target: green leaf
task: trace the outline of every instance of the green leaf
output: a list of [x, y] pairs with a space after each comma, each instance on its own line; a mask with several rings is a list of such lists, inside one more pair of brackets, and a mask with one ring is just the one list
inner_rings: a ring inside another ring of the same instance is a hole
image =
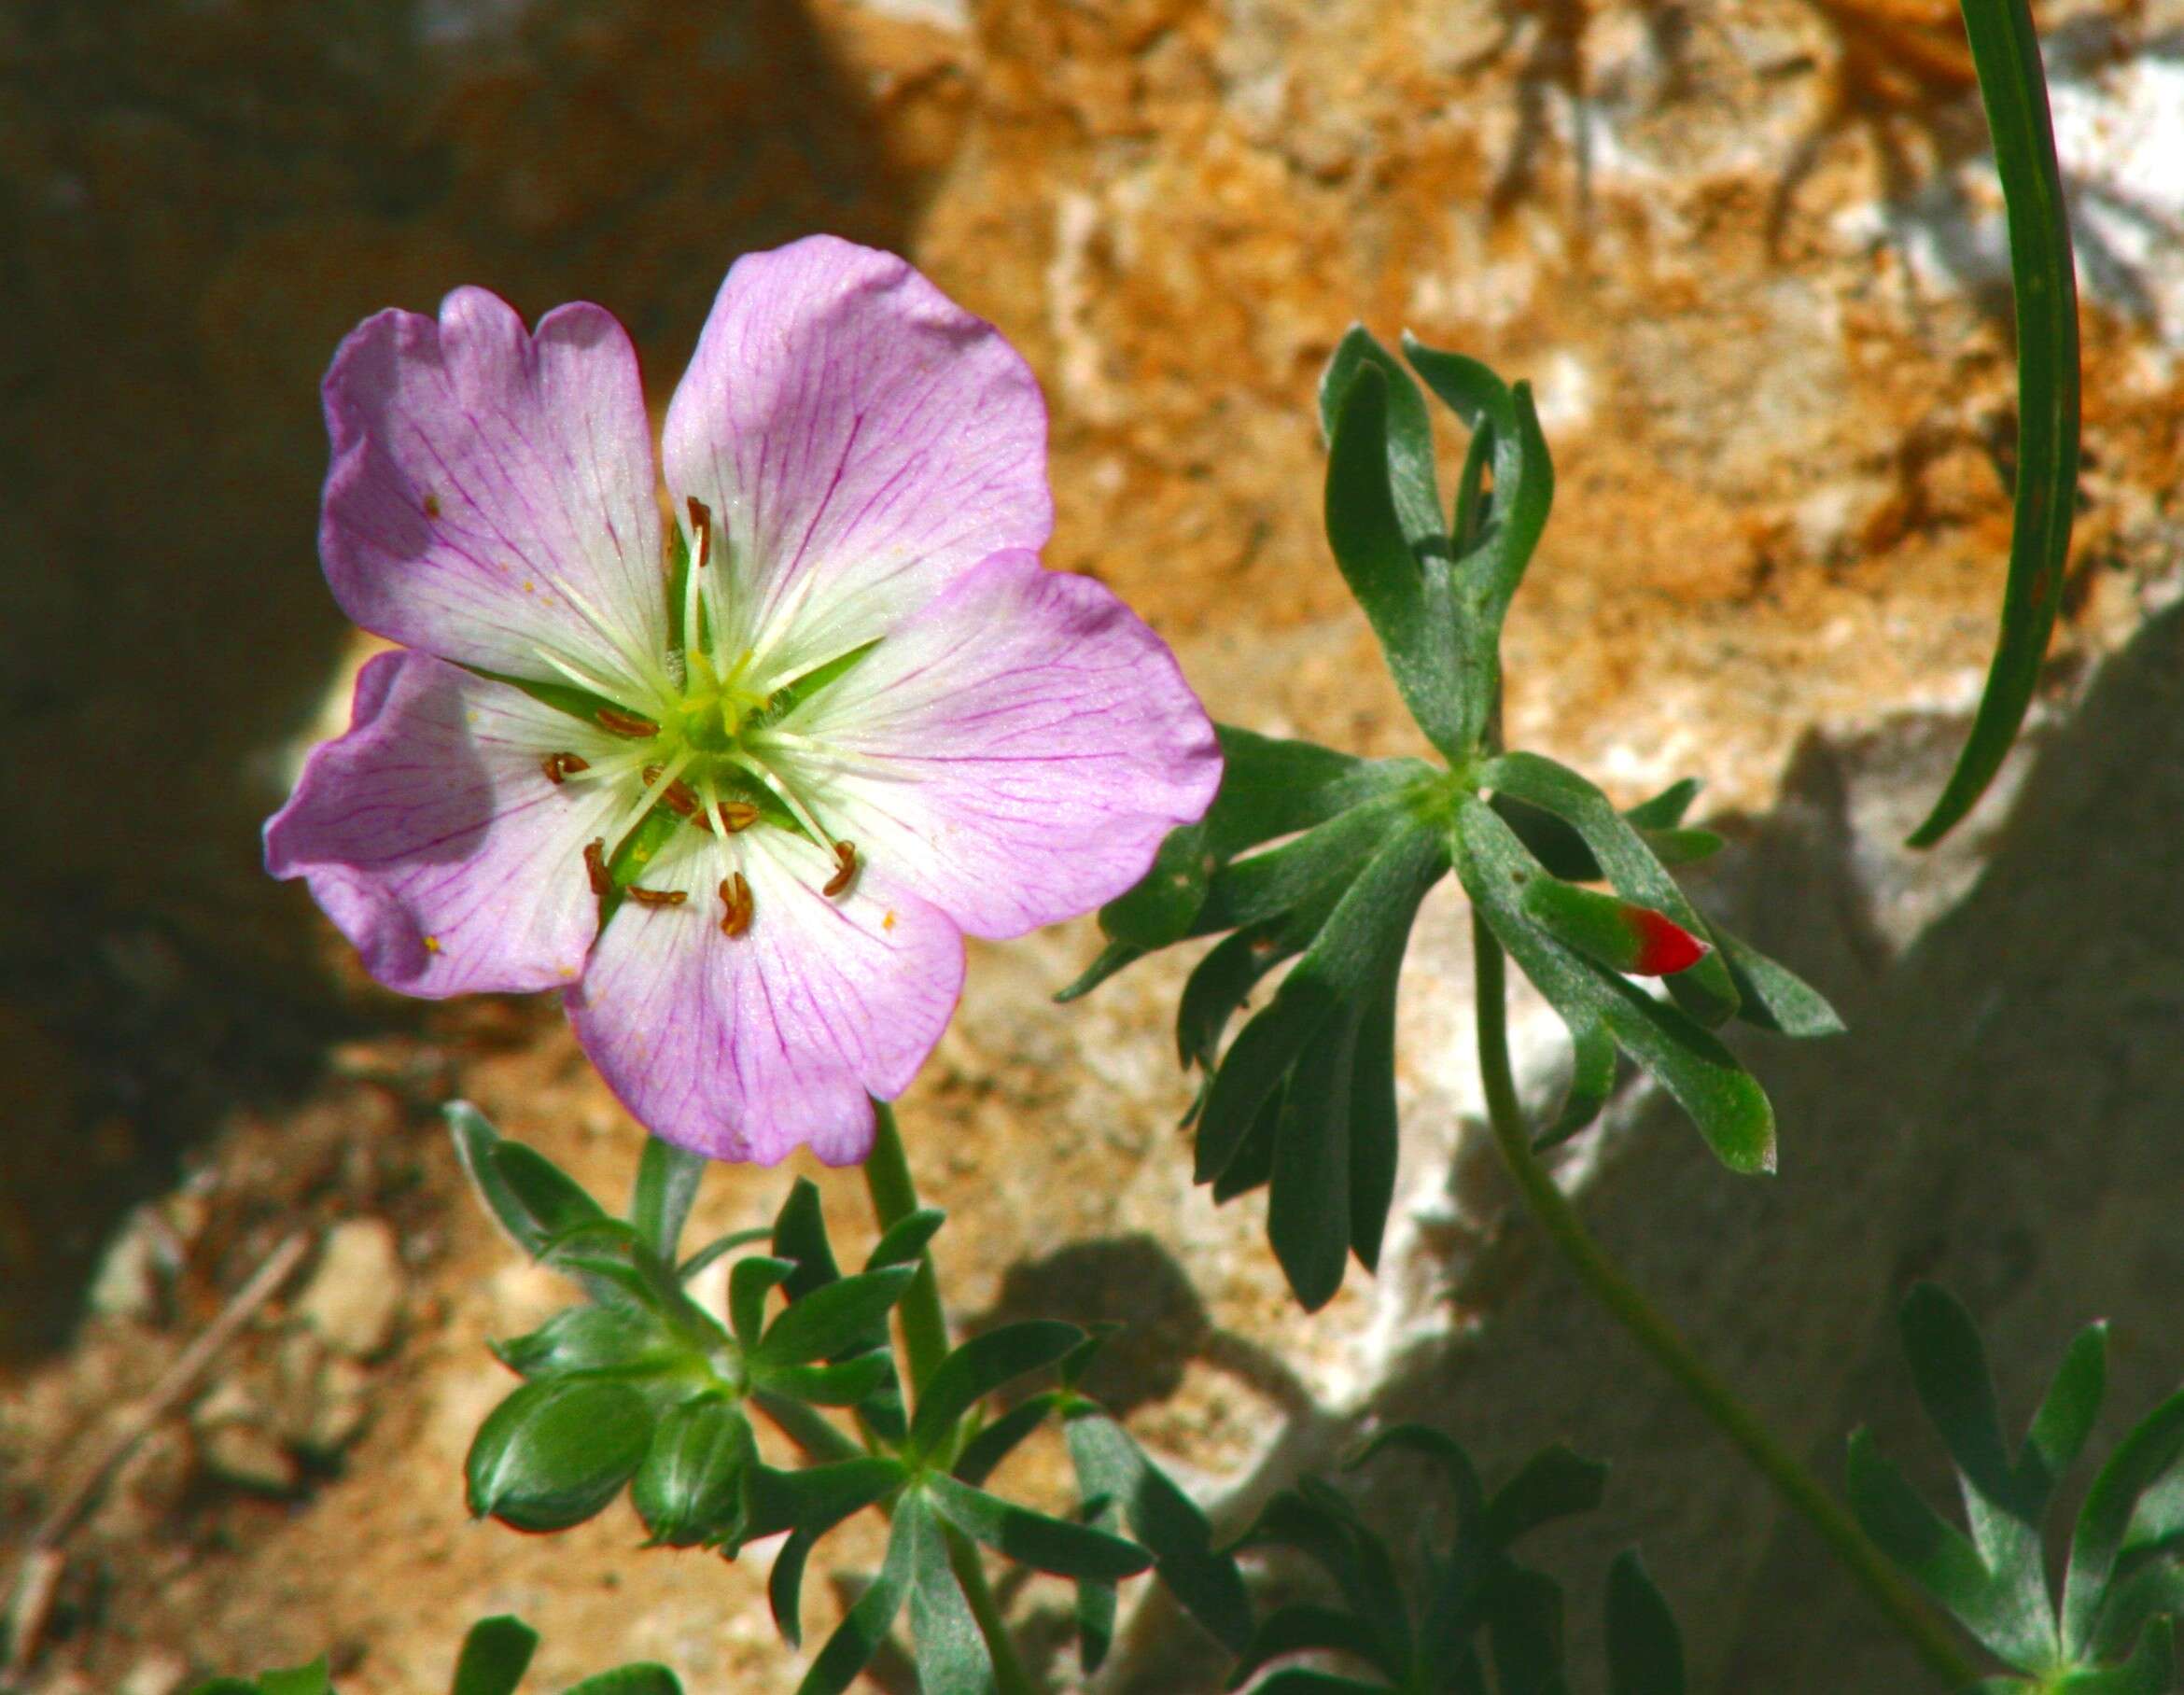
[[733, 1333], [747, 1354], [758, 1348], [765, 1327], [765, 1312], [768, 1296], [794, 1276], [798, 1268], [794, 1261], [772, 1256], [751, 1255], [737, 1261], [730, 1272], [728, 1305]]
[[1393, 832], [1399, 832], [1412, 811], [1407, 796], [1390, 796], [1362, 804], [1327, 819], [1284, 844], [1227, 864], [1213, 877], [1191, 934], [1209, 934], [1285, 916], [1294, 909], [1332, 896], [1333, 891], [1352, 880]]
[[1270, 1093], [1254, 1117], [1239, 1148], [1211, 1184], [1211, 1195], [1217, 1206], [1267, 1184], [1272, 1176], [1279, 1130], [1286, 1098], [1288, 1078], [1284, 1076], [1281, 1086]]
[[1344, 1470], [1354, 1470], [1389, 1450], [1407, 1451], [1435, 1462], [1443, 1472], [1456, 1501], [1460, 1534], [1468, 1534], [1486, 1511], [1486, 1498], [1476, 1466], [1461, 1443], [1442, 1430], [1418, 1423], [1401, 1423], [1382, 1429], [1344, 1461]]
[[1659, 911], [1614, 896], [1603, 894], [1547, 876], [1531, 878], [1521, 890], [1521, 904], [1528, 915], [1553, 939], [1616, 973], [1661, 977], [1690, 968], [1711, 949]]
[[953, 1439], [961, 1418], [981, 1399], [1026, 1374], [1057, 1363], [1084, 1339], [1084, 1332], [1075, 1326], [1047, 1320], [1008, 1324], [972, 1338], [946, 1355], [919, 1391], [909, 1434], [910, 1451], [922, 1455], [936, 1454]]
[[1111, 942], [1081, 974], [1052, 996], [1057, 1004], [1068, 1004], [1090, 993], [1110, 978], [1146, 955], [1152, 949], [1123, 942]]
[[[1578, 833], [1600, 864], [1612, 887], [1628, 900], [1664, 914], [1692, 936], [1713, 944], [1712, 932], [1639, 833], [1589, 778], [1539, 755], [1519, 752], [1500, 756], [1486, 768], [1485, 778], [1498, 792], [1505, 792], [1556, 814]], [[1738, 993], [1726, 964], [1716, 952], [1667, 981], [1673, 999], [1702, 1024], [1718, 1024], [1738, 1010]]]
[[2175, 1468], [2142, 1495], [2126, 1534], [2121, 1558], [2130, 1561], [2184, 1545], [2184, 1467]]
[[1342, 1652], [1370, 1663], [1391, 1679], [1401, 1680], [1407, 1668], [1386, 1662], [1383, 1647], [1370, 1629], [1353, 1615], [1316, 1604], [1298, 1603], [1281, 1607], [1263, 1621], [1250, 1645], [1230, 1674], [1225, 1687], [1232, 1690], [1242, 1688], [1261, 1668], [1278, 1658], [1308, 1651]]
[[483, 1115], [469, 1102], [457, 1100], [448, 1103], [443, 1110], [459, 1163], [497, 1221], [522, 1251], [536, 1258], [549, 1232], [499, 1171], [492, 1155], [503, 1141]]
[[1290, 1668], [1277, 1673], [1256, 1687], [1253, 1695], [1388, 1695], [1388, 1685], [1370, 1683], [1305, 1668]]
[[1454, 763], [1468, 757], [1481, 725], [1466, 719], [1449, 560], [1413, 554], [1389, 485], [1389, 381], [1375, 365], [1360, 364], [1344, 390], [1332, 431], [1325, 483], [1324, 516], [1329, 543], [1346, 581], [1371, 624], [1405, 704], [1435, 747]]
[[1088, 1505], [1107, 1499], [1119, 1503], [1131, 1534], [1154, 1557], [1157, 1576], [1184, 1610], [1231, 1653], [1240, 1652], [1253, 1634], [1252, 1606], [1234, 1556], [1213, 1548], [1211, 1527], [1197, 1505], [1149, 1458], [1122, 1426], [1103, 1412], [1087, 1405], [1070, 1414], [1064, 1435], [1083, 1496]]
[[2053, 1622], [2044, 1603], [2029, 1617], [2023, 1607], [2024, 1597], [2014, 1586], [1996, 1582], [1971, 1542], [1922, 1500], [1892, 1464], [1875, 1450], [1869, 1433], [1859, 1430], [1849, 1440], [1845, 1494], [1859, 1523], [1872, 1541], [1987, 1647], [2009, 1663], [2026, 1669], [2047, 1661], [2053, 1643]]
[[[1719, 1042], [1677, 1012], [1550, 939], [1531, 924], [1520, 904], [1521, 888], [1545, 870], [1491, 806], [1465, 796], [1457, 808], [1456, 867], [1468, 895], [1494, 935], [1574, 1032], [1581, 1061], [1598, 1051], [1597, 1032], [1604, 1030], [1674, 1098], [1726, 1165], [1743, 1172], [1771, 1171], [1775, 1158], [1773, 1113], [1763, 1090]], [[1580, 1079], [1598, 1083], [1598, 1073], [1580, 1068]]]
[[2078, 488], [2080, 375], [2074, 259], [2036, 28], [2029, 0], [1967, 1], [1962, 9], [1989, 124], [2009, 228], [2018, 357], [2017, 459], [2011, 553], [1996, 649], [1970, 735], [1933, 811], [1909, 839], [1911, 847], [1932, 846], [1969, 811], [1998, 770], [2030, 705], [2060, 603]]
[[911, 1587], [920, 1539], [928, 1521], [907, 1499], [895, 1516], [882, 1568], [852, 1605], [821, 1649], [798, 1688], [798, 1695], [843, 1695], [883, 1645]]
[[[1686, 777], [1678, 780], [1658, 794], [1626, 810], [1624, 815], [1631, 823], [1642, 829], [1666, 831], [1673, 830], [1682, 824], [1690, 805], [1701, 791], [1701, 785], [1696, 777]], [[1642, 1564], [1638, 1575], [1644, 1578]]]
[[1528, 384], [1506, 385], [1483, 364], [1460, 355], [1430, 349], [1406, 334], [1402, 352], [1425, 384], [1475, 431], [1487, 424], [1492, 430], [1493, 509], [1484, 539], [1460, 561], [1460, 580], [1491, 640], [1497, 637], [1504, 617], [1543, 533], [1553, 501], [1555, 474]]
[[1312, 899], [1279, 916], [1239, 929], [1207, 952], [1188, 978], [1178, 1009], [1176, 1030], [1179, 1055], [1182, 1064], [1213, 1071], [1219, 1044], [1232, 1017], [1264, 976], [1309, 946], [1323, 927], [1347, 885], [1332, 880]]
[[790, 1301], [798, 1301], [841, 1275], [829, 1244], [818, 1187], [806, 1178], [797, 1177], [777, 1213], [773, 1231], [773, 1256], [792, 1262], [799, 1268], [784, 1287]]
[[656, 1136], [648, 1138], [639, 1164], [628, 1215], [647, 1245], [663, 1259], [672, 1262], [708, 1160], [703, 1156], [667, 1143]]
[[2059, 1695], [2171, 1695], [2177, 1686], [2177, 1667], [2172, 1619], [2165, 1617], [2153, 1620], [2139, 1638], [2129, 1660], [2123, 1665], [2074, 1674], [2060, 1680], [2054, 1687]]
[[1423, 397], [1407, 371], [1360, 325], [1353, 325], [1341, 340], [1321, 378], [1318, 400], [1323, 429], [1331, 445], [1344, 398], [1360, 367], [1369, 363], [1382, 374], [1387, 385], [1387, 475], [1393, 501], [1405, 536], [1415, 553], [1423, 553], [1437, 543], [1445, 552], [1449, 542], [1443, 529], [1430, 415]]
[[1316, 744], [1265, 736], [1232, 726], [1216, 726], [1225, 763], [1221, 786], [1203, 820], [1169, 833], [1151, 869], [1134, 889], [1100, 909], [1100, 926], [1114, 942], [1108, 953], [1129, 953], [1113, 969], [1192, 933], [1213, 875], [1227, 861], [1249, 848], [1323, 822], [1349, 808], [1419, 781], [1431, 769], [1416, 760], [1365, 761]]
[[1568, 1026], [1572, 1041], [1572, 1071], [1563, 1103], [1555, 1118], [1533, 1139], [1534, 1150], [1543, 1150], [1561, 1144], [1594, 1121], [1614, 1091], [1617, 1076], [1617, 1047], [1604, 1024], [1586, 1019]]
[[[2184, 1566], [2165, 1559], [2146, 1563], [2111, 1584], [2104, 1599], [2090, 1646], [2090, 1656], [2105, 1664], [2124, 1659], [2144, 1646], [2143, 1636], [2149, 1625], [2157, 1619], [2171, 1619], [2184, 1614]], [[2170, 1695], [2170, 1685], [2163, 1685], [2162, 1695]]]
[[754, 1376], [765, 1388], [814, 1405], [832, 1407], [857, 1407], [894, 1380], [895, 1366], [891, 1353], [887, 1349], [876, 1349], [827, 1365], [755, 1368]]
[[1150, 1552], [1129, 1541], [1087, 1526], [1054, 1518], [978, 1491], [944, 1474], [928, 1474], [924, 1486], [933, 1509], [959, 1530], [1021, 1564], [1056, 1575], [1113, 1582], [1145, 1570], [1155, 1562]]
[[501, 1140], [490, 1149], [492, 1164], [508, 1189], [529, 1214], [548, 1241], [568, 1231], [607, 1219], [607, 1213], [588, 1193], [550, 1160], [524, 1143]]
[[1384, 964], [1379, 980], [1367, 991], [1356, 1027], [1352, 1055], [1349, 1111], [1350, 1162], [1348, 1175], [1351, 1245], [1367, 1271], [1377, 1271], [1387, 1215], [1393, 1202], [1399, 1157], [1399, 1126], [1395, 1082], [1395, 1018], [1402, 954], [1396, 951]]
[[761, 1465], [750, 1474], [750, 1540], [793, 1526], [792, 1533], [777, 1556], [769, 1579], [769, 1601], [778, 1631], [793, 1647], [802, 1644], [799, 1606], [802, 1578], [810, 1551], [824, 1535], [852, 1515], [885, 1498], [909, 1478], [907, 1467], [888, 1456], [870, 1456], [784, 1473]]
[[1686, 1695], [1687, 1686], [1682, 1636], [1668, 1604], [1649, 1576], [1635, 1549], [1619, 1553], [1609, 1569], [1606, 1597], [1606, 1646], [1609, 1695]]
[[775, 1366], [800, 1365], [850, 1352], [860, 1352], [885, 1341], [887, 1317], [917, 1273], [913, 1266], [895, 1266], [832, 1282], [797, 1299], [777, 1315], [752, 1353], [753, 1362]]
[[711, 1240], [682, 1261], [676, 1268], [675, 1276], [685, 1284], [725, 1254], [754, 1242], [768, 1240], [772, 1234], [770, 1226], [756, 1226], [724, 1234]]
[[952, 1476], [974, 1487], [983, 1486], [991, 1474], [1009, 1454], [1043, 1424], [1060, 1404], [1060, 1396], [1053, 1392], [1030, 1396], [978, 1430], [963, 1448], [952, 1468]]
[[1407, 819], [1351, 883], [1310, 947], [1284, 980], [1268, 1007], [1252, 1019], [1232, 1044], [1217, 1072], [1197, 1127], [1197, 1181], [1211, 1182], [1233, 1158], [1265, 1100], [1280, 1084], [1295, 1058], [1343, 1006], [1353, 1003], [1375, 980], [1391, 951], [1401, 952], [1421, 899], [1446, 865], [1436, 832], [1415, 819]]
[[920, 1208], [900, 1219], [883, 1234], [869, 1254], [864, 1268], [867, 1272], [899, 1265], [910, 1265], [917, 1261], [945, 1220], [945, 1212], [931, 1208]]
[[587, 1678], [565, 1691], [563, 1695], [681, 1695], [682, 1685], [666, 1667], [655, 1663], [641, 1662], [623, 1666]]
[[1318, 1310], [1339, 1290], [1348, 1260], [1352, 1224], [1349, 1182], [1351, 1160], [1349, 1125], [1358, 1020], [1355, 1011], [1339, 1010], [1320, 1035], [1296, 1058], [1283, 1094], [1275, 1135], [1267, 1227], [1268, 1241], [1296, 1299], [1307, 1311]]
[[268, 1671], [260, 1674], [258, 1686], [260, 1695], [329, 1695], [331, 1685], [327, 1660], [323, 1656], [308, 1664], [286, 1670]]
[[652, 1312], [639, 1308], [590, 1306], [568, 1308], [553, 1315], [537, 1331], [492, 1345], [497, 1357], [521, 1376], [536, 1380], [577, 1375], [616, 1374], [634, 1377], [679, 1371], [692, 1364], [693, 1353], [672, 1337]]
[[744, 1483], [758, 1457], [754, 1434], [740, 1407], [713, 1395], [674, 1406], [662, 1416], [650, 1447], [631, 1484], [631, 1498], [654, 1544], [681, 1548], [734, 1541], [744, 1525]]
[[1499, 1687], [1504, 1695], [1565, 1695], [1562, 1646], [1562, 1600], [1560, 1586], [1541, 1573], [1506, 1565], [1491, 1579], [1483, 1599]]
[[1294, 1548], [1319, 1564], [1337, 1584], [1349, 1606], [1382, 1644], [1381, 1659], [1393, 1663], [1408, 1662], [1412, 1649], [1410, 1623], [1393, 1562], [1385, 1545], [1364, 1525], [1345, 1497], [1317, 1478], [1309, 1476], [1267, 1502], [1239, 1547], [1271, 1543]]
[[2058, 1480], [2079, 1458], [2098, 1417], [2106, 1394], [2107, 1324], [2098, 1322], [2080, 1332], [2070, 1344], [2032, 1422], [2019, 1468], [2027, 1489], [2045, 1506]]
[[260, 1695], [260, 1686], [257, 1680], [230, 1676], [218, 1676], [193, 1686], [189, 1695]]
[[1841, 1033], [1846, 1026], [1824, 996], [1785, 967], [1716, 925], [1712, 932], [1740, 996], [1739, 1017], [1758, 1028], [1795, 1038], [1809, 1039]]
[[2184, 1457], [2184, 1391], [2161, 1404], [2135, 1426], [2097, 1475], [2080, 1509], [2071, 1545], [2063, 1607], [2063, 1640], [2065, 1650], [2075, 1655], [2085, 1647], [2140, 1498]]
[[1556, 1443], [1531, 1456], [1509, 1481], [1493, 1493], [1485, 1510], [1484, 1535], [1489, 1544], [1503, 1549], [1538, 1527], [1555, 1520], [1596, 1510], [1603, 1497], [1608, 1467], [1603, 1464], [1583, 1458], [1565, 1446]]
[[1901, 1338], [1918, 1397], [1967, 1485], [2006, 1510], [2037, 1513], [2041, 1503], [2020, 1501], [1983, 1342], [1969, 1313], [1951, 1294], [1934, 1282], [1919, 1282], [1907, 1294], [1897, 1312]]
[[495, 1517], [521, 1531], [562, 1530], [595, 1516], [617, 1494], [641, 1464], [652, 1436], [653, 1416], [648, 1403], [634, 1388], [611, 1380], [567, 1379], [524, 1385], [505, 1399], [482, 1423], [466, 1460], [469, 1506], [473, 1517]]
[[911, 1625], [920, 1688], [926, 1691], [989, 1695], [996, 1689], [995, 1669], [986, 1643], [951, 1566], [945, 1532], [923, 1499], [914, 1494], [903, 1503], [902, 1513], [915, 1517], [910, 1600]]

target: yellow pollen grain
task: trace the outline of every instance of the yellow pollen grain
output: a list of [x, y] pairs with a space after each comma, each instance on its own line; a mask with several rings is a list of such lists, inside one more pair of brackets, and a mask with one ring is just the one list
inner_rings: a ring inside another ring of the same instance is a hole
[[435, 936], [427, 934], [423, 939], [423, 944], [427, 953], [438, 954], [442, 950], [440, 940]]
[[883, 920], [883, 930], [891, 932], [897, 921], [897, 916], [894, 911], [890, 910], [885, 914]]

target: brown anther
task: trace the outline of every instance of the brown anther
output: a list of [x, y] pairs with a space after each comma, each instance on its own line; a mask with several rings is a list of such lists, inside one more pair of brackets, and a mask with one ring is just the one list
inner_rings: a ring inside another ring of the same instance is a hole
[[832, 878], [823, 886], [822, 894], [830, 898], [842, 893], [848, 886], [858, 870], [859, 861], [854, 842], [844, 840], [833, 844], [838, 869]]
[[438, 519], [441, 512], [441, 506], [436, 495], [428, 493], [424, 497], [423, 509], [425, 516], [428, 519]]
[[611, 882], [605, 858], [605, 844], [603, 838], [595, 838], [583, 848], [583, 861], [588, 876], [591, 890], [595, 896], [604, 897], [610, 891]]
[[711, 530], [711, 514], [708, 508], [694, 497], [687, 497], [687, 509], [695, 544], [692, 562], [693, 568], [703, 569], [709, 561]]
[[682, 905], [688, 898], [685, 890], [655, 890], [633, 885], [624, 892], [640, 905], [651, 907], [671, 907]]
[[567, 777], [589, 769], [588, 762], [570, 752], [555, 752], [546, 755], [541, 762], [541, 767], [547, 779], [557, 786], [563, 783]]
[[736, 833], [748, 829], [759, 820], [760, 811], [757, 805], [746, 801], [725, 801], [718, 803], [718, 811], [722, 831], [726, 833]]
[[634, 739], [648, 739], [659, 735], [659, 725], [639, 715], [610, 707], [601, 707], [595, 711], [596, 722], [612, 734]]
[[[699, 805], [694, 792], [679, 778], [667, 785], [658, 798], [679, 816], [690, 819], [697, 813]], [[656, 785], [664, 768], [657, 764], [648, 764], [642, 768], [641, 776], [644, 785], [649, 789]]]
[[732, 939], [748, 932], [754, 914], [754, 904], [749, 884], [742, 873], [738, 872], [719, 883], [719, 893], [725, 909], [720, 924], [722, 933]]

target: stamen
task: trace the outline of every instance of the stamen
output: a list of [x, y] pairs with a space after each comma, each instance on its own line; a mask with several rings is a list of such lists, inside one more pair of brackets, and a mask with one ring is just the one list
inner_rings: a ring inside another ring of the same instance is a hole
[[754, 915], [754, 903], [748, 881], [742, 873], [736, 872], [720, 882], [719, 894], [725, 910], [719, 925], [722, 933], [731, 938], [741, 936], [749, 930]]
[[870, 754], [829, 746], [795, 732], [783, 730], [777, 726], [768, 728], [762, 734], [765, 746], [786, 749], [801, 760], [824, 762], [843, 769], [863, 770], [875, 775], [911, 777], [917, 775], [908, 762], [882, 755]]
[[695, 497], [687, 497], [687, 509], [694, 542], [692, 563], [694, 569], [702, 570], [708, 564], [711, 542], [711, 514], [709, 509]]
[[[678, 815], [687, 819], [695, 819], [699, 813], [699, 805], [695, 795], [686, 783], [679, 778], [668, 783], [660, 795], [661, 802]], [[656, 763], [644, 766], [641, 777], [648, 790], [659, 782], [663, 768]]]
[[649, 739], [659, 735], [659, 725], [642, 716], [611, 707], [603, 707], [596, 709], [595, 716], [597, 722], [612, 734], [635, 739]]
[[807, 564], [798, 573], [788, 594], [779, 604], [764, 608], [760, 614], [761, 627], [749, 658], [754, 667], [772, 652], [782, 637], [788, 635], [804, 610], [820, 574]]
[[649, 653], [607, 622], [584, 596], [566, 581], [557, 577], [551, 580], [553, 587], [633, 669], [633, 675], [644, 680], [664, 695], [672, 695], [673, 686], [662, 665], [660, 656]]
[[823, 886], [822, 893], [825, 897], [832, 898], [843, 892], [849, 885], [859, 869], [859, 856], [854, 843], [847, 840], [834, 842], [833, 848], [838, 868], [834, 876]]
[[687, 899], [687, 891], [679, 890], [652, 890], [632, 885], [624, 892], [640, 905], [651, 907], [675, 907], [683, 904]]
[[596, 897], [606, 897], [611, 890], [611, 881], [605, 857], [605, 838], [595, 838], [583, 848], [583, 858], [591, 890]]
[[588, 762], [570, 752], [552, 752], [541, 760], [541, 768], [548, 780], [557, 786], [563, 784], [569, 776], [586, 771], [590, 768]]
[[622, 692], [621, 687], [544, 646], [535, 648], [539, 657], [580, 686], [595, 693], [609, 695]]
[[727, 801], [701, 806], [687, 816], [689, 822], [708, 833], [716, 829], [715, 817], [717, 813], [721, 834], [734, 834], [748, 829], [760, 819], [760, 810], [755, 805], [742, 801]]

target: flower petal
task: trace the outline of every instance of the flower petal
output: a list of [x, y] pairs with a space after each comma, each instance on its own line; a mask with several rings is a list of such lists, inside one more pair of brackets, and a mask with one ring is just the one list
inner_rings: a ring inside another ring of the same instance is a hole
[[1052, 501], [1045, 476], [1045, 405], [1029, 369], [992, 327], [955, 305], [901, 258], [818, 235], [772, 252], [744, 256], [731, 268], [666, 418], [663, 447], [670, 493], [706, 501], [720, 525], [723, 570], [708, 574], [728, 654], [762, 645], [761, 685], [769, 687], [877, 635], [996, 550], [1043, 546], [1052, 527]]
[[[644, 887], [688, 895], [682, 906], [623, 905], [605, 930], [567, 1005], [580, 1041], [613, 1090], [640, 1122], [663, 1139], [715, 1158], [773, 1165], [803, 1144], [830, 1165], [855, 1163], [869, 1154], [875, 1128], [869, 1095], [891, 1099], [906, 1086], [945, 1027], [960, 990], [964, 960], [959, 934], [944, 915], [885, 876], [861, 876], [848, 892], [830, 901], [816, 892], [835, 869], [830, 858], [802, 840], [764, 826], [737, 838], [735, 861], [708, 839], [682, 848], [643, 877]], [[735, 939], [722, 934], [719, 885], [732, 862], [740, 863], [754, 896], [750, 929]]]
[[293, 794], [264, 831], [268, 869], [278, 878], [305, 877], [314, 898], [359, 951], [368, 973], [391, 988], [425, 997], [564, 987], [579, 975], [596, 928], [597, 906], [582, 862], [583, 844], [603, 833], [617, 800], [609, 784], [551, 783], [541, 765], [548, 752], [607, 753], [602, 734], [505, 684], [483, 679], [427, 654], [398, 652], [374, 657], [358, 675], [351, 730], [313, 751]]
[[1203, 815], [1219, 783], [1222, 762], [1212, 727], [1163, 641], [1105, 587], [1087, 578], [1044, 570], [1031, 554], [1015, 552], [989, 558], [887, 637], [842, 679], [814, 695], [783, 726], [824, 748], [868, 758], [832, 763], [822, 754], [782, 760], [805, 782], [829, 827], [856, 842], [871, 866], [908, 884], [973, 935], [1008, 936], [1085, 911], [1131, 888], [1143, 875], [1167, 832]]
[[532, 335], [508, 303], [478, 287], [449, 294], [438, 320], [390, 309], [364, 321], [341, 345], [322, 387], [333, 456], [323, 501], [320, 544], [329, 581], [345, 614], [367, 629], [457, 663], [538, 680], [570, 680], [540, 654], [553, 651], [609, 684], [617, 699], [648, 698], [665, 652], [666, 615], [655, 465], [635, 351], [620, 324], [601, 307], [578, 303], [548, 313]]

